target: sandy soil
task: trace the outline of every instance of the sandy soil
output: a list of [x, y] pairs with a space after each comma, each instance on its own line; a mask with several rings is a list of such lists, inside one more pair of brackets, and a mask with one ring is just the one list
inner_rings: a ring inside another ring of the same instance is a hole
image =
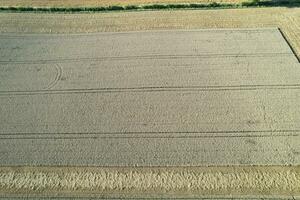
[[213, 2], [228, 3], [239, 3], [244, 2], [250, 0], [83, 0], [48, 0], [1, 0], [0, 2], [0, 6], [3, 7], [15, 6], [26, 7], [89, 7], [100, 6], [123, 5], [139, 5], [144, 4], [165, 3], [209, 3]]
[[28, 13], [24, 14], [18, 13], [0, 13], [0, 32], [33, 33], [71, 33], [94, 32], [105, 32], [128, 31], [146, 30], [177, 29], [218, 28], [248, 28], [271, 27], [279, 27], [283, 32], [300, 58], [300, 25], [296, 22], [300, 21], [300, 8], [256, 8], [254, 9], [237, 9], [215, 10], [200, 10], [178, 11], [159, 11], [137, 12], [124, 12], [106, 13], [84, 14], [38, 14]]

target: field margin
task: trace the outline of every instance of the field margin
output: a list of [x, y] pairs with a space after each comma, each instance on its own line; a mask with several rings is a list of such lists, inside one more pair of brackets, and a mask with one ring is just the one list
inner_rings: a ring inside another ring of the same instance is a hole
[[75, 197], [79, 195], [88, 196], [115, 197], [155, 197], [153, 194], [157, 195], [156, 197], [162, 197], [174, 198], [179, 196], [188, 197], [197, 197], [211, 195], [226, 195], [280, 196], [291, 197], [300, 195], [300, 166], [224, 166], [212, 167], [206, 167], [102, 167], [0, 167], [0, 196], [18, 195], [37, 196], [53, 195]]
[[123, 11], [135, 11], [158, 10], [167, 10], [190, 9], [196, 10], [215, 9], [227, 9], [244, 8], [267, 7], [300, 7], [300, 1], [276, 1], [278, 2], [270, 1], [262, 1], [254, 0], [250, 2], [234, 3], [219, 3], [215, 2], [209, 3], [190, 3], [176, 4], [178, 3], [172, 4], [155, 4], [133, 5], [128, 5], [124, 6], [116, 5], [109, 6], [91, 7], [3, 7], [2, 8], [0, 4], [0, 12], [40, 12], [61, 13], [67, 13], [90, 12], [100, 12]]

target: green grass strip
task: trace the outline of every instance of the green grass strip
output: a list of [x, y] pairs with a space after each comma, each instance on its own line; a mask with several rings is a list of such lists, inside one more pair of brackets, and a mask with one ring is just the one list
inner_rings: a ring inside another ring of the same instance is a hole
[[158, 4], [136, 5], [119, 6], [97, 7], [69, 7], [71, 8], [65, 7], [0, 7], [0, 11], [23, 12], [102, 12], [115, 11], [138, 10], [162, 10], [185, 9], [201, 9], [232, 8], [255, 7], [300, 7], [300, 0], [293, 0], [271, 1], [264, 1], [254, 0], [250, 2], [244, 2], [240, 4], [220, 3], [215, 2], [207, 4], [198, 3], [176, 4]]

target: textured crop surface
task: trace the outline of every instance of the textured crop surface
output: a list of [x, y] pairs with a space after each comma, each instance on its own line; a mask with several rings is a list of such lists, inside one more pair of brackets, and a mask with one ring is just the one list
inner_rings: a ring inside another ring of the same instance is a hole
[[[300, 38], [298, 22], [300, 18], [300, 8], [264, 8], [258, 9], [127, 12], [83, 14], [0, 13], [0, 198], [5, 199], [12, 197], [28, 197], [38, 199], [42, 196], [63, 196], [67, 199], [90, 199], [87, 197], [138, 198], [171, 198], [180, 197], [193, 199], [204, 196], [219, 195], [220, 199], [229, 199], [233, 196], [241, 196], [245, 199], [255, 199], [260, 196], [272, 199], [296, 199], [299, 194], [299, 155], [300, 105], [299, 56]], [[251, 165], [265, 165], [260, 167]]]
[[0, 170], [0, 191], [5, 191], [6, 197], [22, 195], [24, 191], [31, 197], [45, 195], [45, 193], [49, 195], [88, 197], [98, 196], [115, 197], [126, 197], [130, 196], [137, 199], [144, 198], [176, 198], [180, 197], [186, 199], [202, 196], [219, 195], [228, 196], [232, 197], [244, 194], [251, 194], [252, 198], [246, 196], [242, 199], [256, 199], [252, 196], [262, 196], [267, 194], [272, 199], [286, 199], [295, 199], [295, 196], [300, 194], [300, 176], [299, 167], [218, 167], [174, 168], [170, 167], [166, 168], [112, 168], [71, 168], [66, 167], [60, 168], [31, 167], [15, 168], [2, 168]]
[[98, 32], [138, 31], [143, 30], [178, 29], [225, 28], [252, 28], [279, 27], [282, 31], [293, 48], [300, 58], [300, 27], [298, 22], [300, 21], [300, 8], [253, 8], [251, 9], [196, 10], [180, 11], [163, 11], [131, 12], [102, 13], [86, 14], [69, 14], [15, 13], [0, 13], [0, 32], [7, 33], [75, 33]]
[[4, 153], [0, 155], [1, 165], [29, 165], [156, 166], [177, 166], [230, 165], [248, 164], [257, 165], [298, 165], [300, 160], [299, 130], [300, 116], [296, 109], [300, 107], [299, 95], [300, 83], [298, 74], [300, 73], [299, 62], [277, 28], [267, 29], [225, 29], [178, 31], [158, 31], [65, 35], [0, 35], [1, 59], [0, 111], [2, 116], [7, 116], [0, 119], [1, 131], [0, 147]]

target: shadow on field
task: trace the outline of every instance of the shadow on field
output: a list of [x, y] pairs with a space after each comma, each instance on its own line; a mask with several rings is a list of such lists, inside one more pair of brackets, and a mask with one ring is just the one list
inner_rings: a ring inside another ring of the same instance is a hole
[[284, 7], [292, 8], [295, 7], [300, 7], [300, 0], [254, 0], [250, 2], [244, 2], [243, 1], [242, 6], [251, 7]]

